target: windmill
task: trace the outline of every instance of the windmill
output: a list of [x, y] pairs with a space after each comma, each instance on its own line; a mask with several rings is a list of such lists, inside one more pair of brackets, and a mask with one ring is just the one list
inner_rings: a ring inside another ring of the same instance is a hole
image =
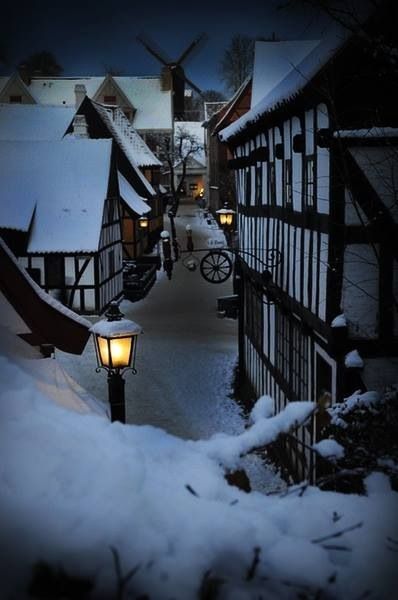
[[203, 32], [192, 41], [175, 61], [170, 61], [165, 58], [164, 53], [160, 51], [154, 43], [148, 41], [147, 37], [142, 35], [137, 36], [137, 40], [145, 47], [147, 51], [159, 61], [163, 65], [162, 72], [162, 87], [163, 91], [172, 91], [172, 106], [173, 120], [184, 120], [185, 96], [185, 84], [187, 84], [201, 96], [202, 92], [193, 82], [189, 80], [185, 74], [182, 64], [194, 50], [197, 50], [207, 37]]

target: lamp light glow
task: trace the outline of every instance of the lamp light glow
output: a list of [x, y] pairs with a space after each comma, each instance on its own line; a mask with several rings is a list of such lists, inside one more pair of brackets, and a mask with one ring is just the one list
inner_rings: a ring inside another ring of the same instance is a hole
[[140, 229], [147, 229], [149, 225], [149, 220], [147, 216], [143, 215], [138, 219], [138, 225]]

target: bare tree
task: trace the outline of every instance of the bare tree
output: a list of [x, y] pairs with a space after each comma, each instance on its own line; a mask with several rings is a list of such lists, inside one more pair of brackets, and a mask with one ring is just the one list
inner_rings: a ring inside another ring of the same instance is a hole
[[245, 35], [235, 34], [232, 38], [221, 59], [219, 68], [220, 72], [220, 76], [225, 86], [226, 90], [230, 93], [234, 93], [252, 72], [254, 53], [254, 39]]
[[59, 76], [63, 71], [63, 67], [58, 62], [52, 52], [44, 50], [35, 53], [26, 58], [19, 66], [19, 69], [23, 68], [29, 76], [37, 75], [44, 76]]
[[172, 197], [171, 211], [175, 216], [178, 210], [184, 184], [190, 160], [203, 151], [203, 146], [198, 138], [194, 135], [182, 124], [177, 126], [175, 131], [174, 140], [168, 137], [161, 139], [158, 148], [159, 157], [164, 163], [166, 167], [166, 171], [170, 176], [170, 189]]

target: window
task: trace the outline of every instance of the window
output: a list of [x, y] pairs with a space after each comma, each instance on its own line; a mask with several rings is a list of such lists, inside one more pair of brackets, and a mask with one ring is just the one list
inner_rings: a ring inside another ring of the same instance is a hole
[[307, 401], [308, 397], [309, 390], [308, 385], [308, 337], [304, 334], [300, 323], [284, 314], [278, 311], [276, 321], [276, 365], [281, 374], [289, 386], [292, 395], [291, 399]]
[[20, 95], [10, 95], [9, 100], [10, 103], [22, 103], [22, 96]]
[[105, 104], [116, 105], [116, 96], [114, 95], [104, 95], [104, 102]]
[[292, 164], [291, 159], [286, 159], [284, 162], [284, 202], [285, 206], [291, 207], [293, 203], [293, 199], [292, 176]]
[[64, 259], [62, 256], [54, 255], [48, 255], [45, 258], [46, 287], [51, 288], [58, 288], [63, 287], [64, 283]]
[[315, 163], [313, 157], [307, 157], [305, 161], [304, 186], [304, 199], [306, 208], [315, 208]]
[[254, 287], [249, 280], [246, 280], [246, 291], [245, 293], [246, 301], [245, 327], [246, 333], [257, 350], [261, 352], [263, 345], [263, 315], [262, 292]]

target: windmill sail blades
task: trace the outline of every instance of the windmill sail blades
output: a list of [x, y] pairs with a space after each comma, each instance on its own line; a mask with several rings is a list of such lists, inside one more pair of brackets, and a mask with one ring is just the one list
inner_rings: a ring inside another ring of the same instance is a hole
[[141, 34], [136, 38], [146, 49], [152, 55], [165, 66], [169, 66], [170, 62], [171, 61], [167, 60], [158, 48], [157, 45], [152, 42], [148, 37]]
[[185, 61], [189, 54], [193, 55], [192, 54], [194, 50], [198, 50], [201, 45], [207, 40], [207, 36], [204, 32], [197, 37], [197, 38], [193, 40], [189, 46], [185, 49], [178, 59], [177, 62], [178, 65]]

